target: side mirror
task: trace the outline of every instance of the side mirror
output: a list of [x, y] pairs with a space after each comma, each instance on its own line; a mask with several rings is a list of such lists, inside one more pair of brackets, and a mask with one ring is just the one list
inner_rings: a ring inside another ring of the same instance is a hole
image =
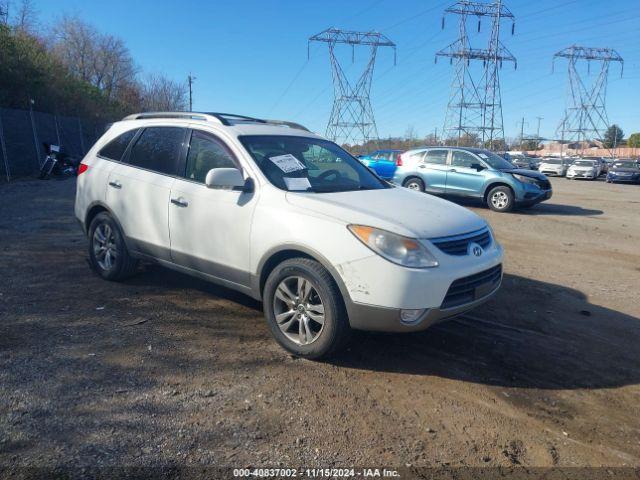
[[233, 168], [216, 168], [209, 170], [206, 176], [205, 183], [208, 188], [217, 189], [231, 189], [229, 190], [240, 189], [245, 190], [245, 185], [252, 182], [246, 182], [240, 170]]
[[477, 171], [479, 172], [487, 168], [483, 165], [479, 163], [473, 163], [472, 165], [471, 163], [471, 168], [473, 168]]

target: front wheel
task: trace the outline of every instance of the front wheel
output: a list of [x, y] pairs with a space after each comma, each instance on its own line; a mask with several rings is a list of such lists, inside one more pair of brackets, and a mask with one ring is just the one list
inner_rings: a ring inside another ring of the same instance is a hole
[[264, 312], [271, 331], [278, 343], [288, 351], [297, 356], [310, 359], [319, 359], [327, 357], [336, 352], [345, 345], [350, 336], [350, 329], [343, 301], [339, 289], [328, 271], [317, 262], [306, 258], [293, 258], [280, 263], [270, 274], [265, 284], [263, 295]]
[[492, 188], [487, 197], [487, 203], [490, 209], [499, 212], [508, 212], [513, 209], [515, 200], [513, 192], [509, 187], [503, 186]]
[[411, 177], [405, 181], [403, 185], [404, 187], [414, 191], [424, 192], [425, 190], [425, 185], [423, 181], [419, 178], [415, 177]]

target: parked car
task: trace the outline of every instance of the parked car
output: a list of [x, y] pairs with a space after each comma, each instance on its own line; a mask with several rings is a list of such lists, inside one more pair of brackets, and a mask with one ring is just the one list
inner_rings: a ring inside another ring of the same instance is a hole
[[501, 285], [503, 252], [486, 221], [469, 210], [442, 199], [421, 194], [386, 183], [339, 146], [301, 127], [234, 115], [171, 112], [134, 114], [115, 124], [96, 142], [80, 164], [74, 213], [88, 236], [90, 266], [104, 280], [121, 280], [135, 273], [138, 260], [145, 260], [234, 289], [262, 301], [265, 317], [275, 339], [288, 351], [305, 358], [322, 358], [344, 345], [352, 329], [404, 332], [418, 331], [484, 303]]
[[640, 165], [637, 161], [630, 160], [618, 160], [613, 163], [606, 176], [606, 181], [610, 183], [622, 182], [629, 183], [640, 183]]
[[581, 178], [595, 180], [599, 175], [599, 167], [598, 162], [594, 160], [578, 159], [573, 162], [567, 169], [566, 177], [569, 179], [574, 179]]
[[475, 148], [449, 147], [429, 147], [424, 149], [412, 150], [401, 155], [402, 165], [397, 168], [393, 182], [413, 190], [438, 194], [480, 198], [494, 211], [507, 212], [518, 206], [529, 207], [552, 197], [551, 184], [543, 174], [529, 170], [519, 169], [503, 158], [489, 151]]
[[549, 158], [543, 158], [539, 166], [539, 172], [544, 174], [548, 176], [550, 175], [559, 176], [565, 176], [569, 165], [569, 162], [561, 158]]
[[602, 174], [607, 172], [607, 164], [603, 158], [601, 157], [595, 157], [592, 156], [588, 157], [582, 157], [582, 159], [587, 160], [592, 160], [596, 162], [598, 176], [602, 175]]
[[379, 176], [384, 179], [388, 180], [392, 179], [396, 169], [398, 160], [403, 152], [402, 150], [379, 150], [357, 158], [366, 166], [372, 169]]
[[517, 168], [535, 170], [537, 169], [537, 163], [535, 159], [527, 156], [520, 152], [506, 152], [505, 158]]

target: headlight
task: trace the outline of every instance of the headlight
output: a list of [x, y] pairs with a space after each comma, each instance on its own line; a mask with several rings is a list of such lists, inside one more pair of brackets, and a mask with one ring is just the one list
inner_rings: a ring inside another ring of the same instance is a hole
[[438, 262], [432, 254], [418, 240], [406, 237], [372, 227], [359, 225], [348, 225], [348, 229], [363, 243], [370, 249], [384, 258], [392, 262], [406, 267], [415, 268], [429, 268], [438, 266]]
[[522, 183], [537, 185], [536, 179], [526, 176], [514, 173], [512, 176]]

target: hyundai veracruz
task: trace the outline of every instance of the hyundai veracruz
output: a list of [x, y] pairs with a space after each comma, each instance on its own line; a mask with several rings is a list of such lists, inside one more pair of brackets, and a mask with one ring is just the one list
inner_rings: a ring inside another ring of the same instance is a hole
[[503, 252], [487, 223], [473, 212], [445, 200], [390, 185], [379, 178], [342, 148], [294, 123], [268, 121], [227, 114], [151, 113], [132, 115], [113, 125], [85, 156], [79, 169], [75, 213], [88, 237], [90, 265], [105, 280], [122, 280], [135, 273], [139, 260], [149, 261], [229, 287], [262, 301], [267, 322], [275, 339], [287, 350], [301, 357], [320, 358], [331, 354], [347, 342], [351, 329], [403, 332], [416, 331], [480, 305], [495, 293], [501, 284]]

